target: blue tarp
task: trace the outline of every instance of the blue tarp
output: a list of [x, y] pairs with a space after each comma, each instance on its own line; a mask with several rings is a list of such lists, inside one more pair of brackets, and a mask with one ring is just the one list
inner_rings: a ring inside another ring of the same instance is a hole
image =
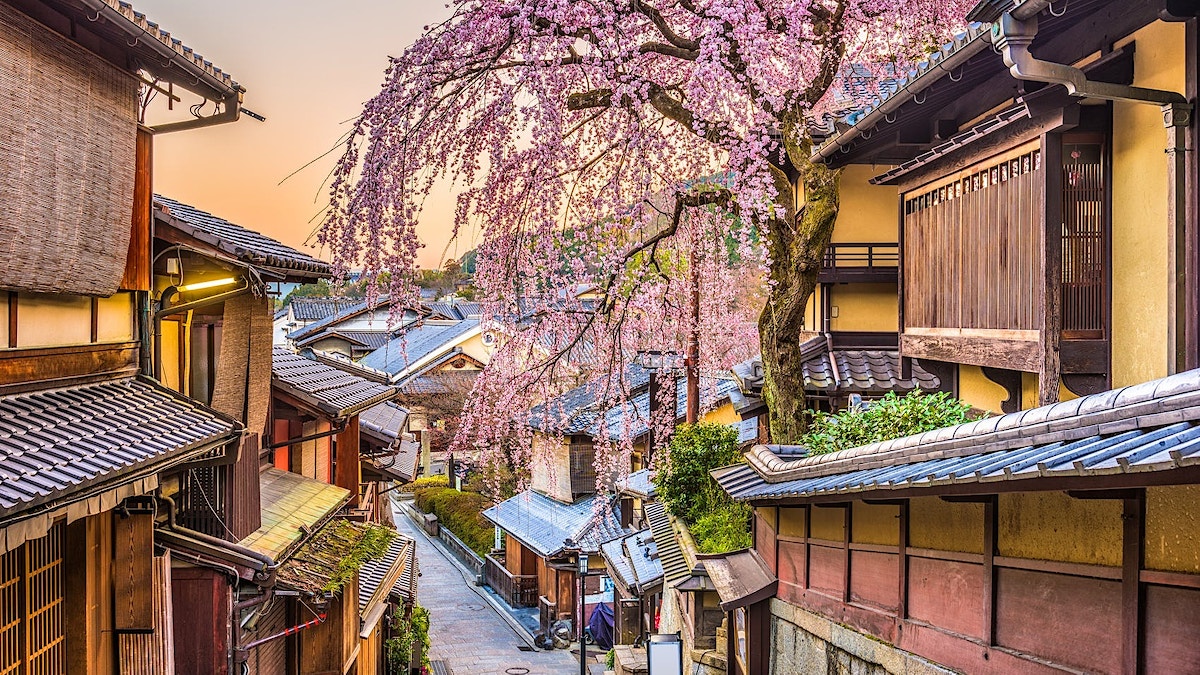
[[587, 624], [596, 645], [602, 649], [607, 650], [611, 649], [613, 645], [614, 614], [612, 608], [607, 604], [601, 603], [595, 607]]

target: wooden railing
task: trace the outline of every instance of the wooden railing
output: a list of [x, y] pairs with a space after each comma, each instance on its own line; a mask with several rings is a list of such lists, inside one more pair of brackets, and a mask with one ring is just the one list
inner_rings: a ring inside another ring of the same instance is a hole
[[555, 602], [551, 602], [544, 596], [539, 596], [537, 603], [539, 611], [539, 624], [543, 630], [549, 630], [549, 628], [557, 618], [557, 606]]
[[359, 503], [356, 507], [348, 510], [346, 519], [359, 522], [379, 522], [380, 516], [378, 509], [378, 483], [374, 482], [360, 483]]
[[861, 243], [833, 243], [828, 246], [823, 257], [819, 280], [826, 283], [845, 282], [881, 282], [896, 281], [899, 262], [899, 244], [884, 242], [863, 242]]
[[537, 575], [513, 575], [507, 570], [502, 554], [492, 554], [485, 557], [484, 574], [485, 582], [513, 608], [532, 607], [537, 604]]

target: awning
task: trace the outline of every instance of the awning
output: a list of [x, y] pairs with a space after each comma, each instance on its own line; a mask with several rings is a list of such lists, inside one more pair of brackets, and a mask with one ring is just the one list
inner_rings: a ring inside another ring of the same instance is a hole
[[350, 492], [342, 488], [275, 468], [268, 468], [260, 474], [261, 515], [261, 527], [237, 543], [242, 546], [279, 560], [305, 537], [305, 530], [311, 531], [338, 511], [350, 498]]
[[676, 587], [681, 590], [715, 590], [719, 596], [721, 609], [727, 611], [757, 603], [775, 595], [778, 581], [759, 554], [753, 548], [724, 554], [700, 556], [692, 577]]
[[241, 424], [159, 385], [139, 378], [128, 378], [86, 385], [0, 396], [0, 521], [7, 525], [0, 533], [0, 553], [31, 539], [42, 536], [55, 518], [65, 514], [69, 520], [111, 509], [124, 497], [145, 493], [157, 486], [157, 473], [239, 438]]
[[601, 545], [601, 553], [613, 579], [632, 595], [641, 596], [647, 591], [660, 585], [663, 580], [663, 568], [659, 556], [658, 548], [651, 531], [647, 529], [622, 538], [613, 540]]
[[415, 540], [402, 534], [397, 534], [382, 557], [367, 562], [359, 571], [359, 610], [362, 618], [361, 637], [369, 637], [386, 609], [388, 597], [395, 597], [405, 602], [415, 601], [417, 570]]

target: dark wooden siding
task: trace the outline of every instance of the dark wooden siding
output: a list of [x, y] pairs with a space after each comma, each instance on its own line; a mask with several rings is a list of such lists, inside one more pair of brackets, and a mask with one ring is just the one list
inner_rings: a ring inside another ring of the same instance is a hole
[[904, 195], [904, 316], [906, 328], [952, 328], [1004, 330], [1038, 330], [1037, 295], [1042, 287], [1042, 220], [1040, 212], [1045, 183], [1040, 150], [1028, 145], [1019, 150], [979, 164], [949, 178]]

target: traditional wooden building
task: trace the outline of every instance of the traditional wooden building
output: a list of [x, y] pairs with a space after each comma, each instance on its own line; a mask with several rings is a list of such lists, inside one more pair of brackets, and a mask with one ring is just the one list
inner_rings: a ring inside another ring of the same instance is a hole
[[[0, 234], [4, 272], [0, 274], [5, 320], [0, 328], [0, 412], [5, 430], [0, 452], [0, 673], [171, 673], [173, 642], [171, 621], [173, 557], [154, 546], [155, 516], [162, 512], [157, 496], [172, 487], [179, 472], [238, 454], [244, 437], [242, 420], [175, 392], [153, 377], [149, 308], [154, 289], [151, 268], [151, 148], [154, 135], [237, 120], [243, 90], [225, 73], [127, 5], [107, 1], [52, 2], [18, 0], [0, 3], [0, 60], [5, 70], [0, 95], [0, 128], [4, 160], [0, 164]], [[149, 90], [167, 92], [177, 102], [188, 96], [216, 103], [217, 115], [179, 120], [166, 111], [153, 111], [163, 122], [145, 126]]]
[[1097, 2], [1076, 3], [1066, 12], [1050, 11], [1048, 2], [1025, 3], [1018, 9], [1001, 2], [982, 2], [970, 19], [981, 21], [904, 78], [882, 83], [879, 101], [856, 111], [817, 145], [813, 159], [858, 172], [871, 171], [871, 185], [897, 189], [901, 258], [898, 324], [905, 367], [915, 363], [939, 375], [950, 389], [980, 409], [1008, 412], [1158, 377], [1200, 364], [1195, 326], [1184, 318], [1195, 313], [1197, 216], [1187, 189], [1195, 183], [1196, 165], [1185, 153], [1196, 133], [1188, 101], [1195, 97], [1196, 79], [1188, 41], [1193, 19], [1161, 20], [1162, 2]]

